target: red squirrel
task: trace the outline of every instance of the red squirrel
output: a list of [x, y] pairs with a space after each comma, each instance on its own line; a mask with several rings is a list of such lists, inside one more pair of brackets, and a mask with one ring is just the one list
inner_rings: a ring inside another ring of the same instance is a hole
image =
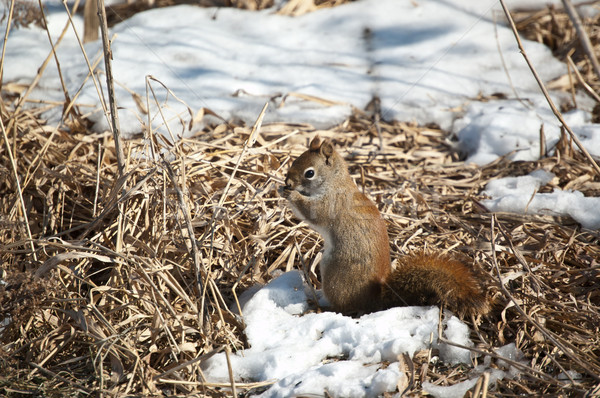
[[375, 204], [359, 190], [350, 175], [345, 161], [335, 150], [333, 144], [328, 140], [321, 141], [317, 135], [311, 142], [308, 149], [291, 164], [283, 187], [279, 189], [280, 195], [287, 199], [294, 214], [319, 233], [324, 238], [324, 250], [320, 265], [323, 292], [335, 311], [344, 313], [355, 312], [371, 312], [396, 306], [417, 305], [444, 305], [460, 315], [483, 315], [489, 312], [489, 304], [480, 278], [470, 269], [461, 262], [443, 254], [414, 253], [400, 258], [395, 269], [391, 267], [389, 239], [386, 224]]

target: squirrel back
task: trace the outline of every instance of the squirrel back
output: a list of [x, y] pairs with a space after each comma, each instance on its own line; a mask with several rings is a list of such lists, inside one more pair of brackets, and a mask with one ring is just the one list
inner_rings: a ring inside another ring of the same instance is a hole
[[328, 140], [322, 142], [316, 136], [311, 142], [308, 150], [295, 160], [289, 170], [283, 187], [278, 192], [288, 200], [295, 215], [306, 222], [324, 238], [324, 251], [320, 266], [324, 294], [336, 311], [345, 312], [364, 311], [369, 312], [394, 306], [443, 304], [460, 314], [486, 314], [489, 310], [488, 302], [479, 277], [461, 262], [446, 256], [435, 254], [416, 253], [399, 259], [397, 268], [392, 272], [390, 258], [389, 239], [385, 222], [375, 204], [360, 192], [349, 174], [346, 163]]

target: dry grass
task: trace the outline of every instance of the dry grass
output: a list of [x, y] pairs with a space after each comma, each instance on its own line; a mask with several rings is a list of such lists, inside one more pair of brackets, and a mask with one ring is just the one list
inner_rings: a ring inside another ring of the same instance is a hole
[[[203, 7], [230, 7], [249, 10], [260, 10], [273, 7], [273, 0], [125, 0], [106, 6], [107, 22], [109, 27], [124, 21], [136, 14], [150, 9], [161, 8], [185, 4]], [[37, 1], [33, 0], [15, 0], [14, 7], [13, 27], [33, 25], [44, 26], [43, 17]], [[323, 8], [333, 7], [356, 0], [291, 0], [280, 9], [279, 14], [297, 16]], [[8, 10], [11, 0], [2, 0]], [[6, 13], [0, 17], [0, 22], [5, 22], [7, 18]], [[83, 7], [77, 7], [78, 12], [83, 12]]]
[[[281, 125], [264, 126], [257, 142], [242, 158], [236, 175], [231, 174], [251, 129], [221, 125], [166, 149], [174, 156], [169, 162], [145, 160], [137, 155], [149, 152], [149, 145], [140, 140], [127, 141], [128, 173], [125, 182], [117, 179], [113, 141], [108, 134], [91, 135], [83, 129], [71, 131], [49, 129], [34, 115], [3, 114], [5, 123], [18, 116], [9, 144], [19, 149], [15, 155], [37, 261], [31, 252], [8, 157], [6, 142], [2, 141], [2, 244], [3, 293], [0, 297], [0, 318], [11, 321], [2, 334], [0, 391], [100, 391], [123, 394], [200, 393], [222, 394], [219, 388], [204, 384], [200, 367], [202, 358], [229, 345], [233, 350], [244, 348], [243, 325], [226, 309], [234, 303], [234, 286], [238, 293], [251, 285], [268, 281], [275, 269], [290, 269], [299, 263], [296, 242], [305, 258], [311, 260], [320, 248], [319, 236], [295, 222], [275, 194], [276, 182], [313, 132], [301, 126]], [[496, 315], [480, 325], [473, 337], [482, 351], [514, 341], [530, 363], [519, 380], [500, 382], [498, 397], [535, 391], [550, 394], [561, 392], [583, 393], [598, 383], [600, 346], [599, 232], [585, 231], [568, 219], [496, 213], [494, 231], [491, 226], [493, 216], [480, 207], [478, 193], [489, 179], [545, 168], [559, 175], [558, 187], [578, 189], [588, 195], [599, 195], [599, 179], [577, 153], [566, 147], [557, 155], [537, 162], [513, 163], [503, 160], [482, 168], [461, 164], [444, 131], [397, 123], [381, 125], [384, 150], [379, 152], [369, 133], [374, 128], [370, 120], [358, 114], [339, 127], [319, 133], [335, 140], [352, 165], [352, 172], [376, 200], [388, 220], [394, 255], [423, 247], [459, 251], [476, 260], [493, 280], [499, 281], [489, 242], [495, 237], [498, 270], [519, 307], [504, 308], [510, 297], [498, 290]], [[466, 369], [434, 366], [417, 357], [414, 364], [419, 372], [413, 391], [425, 380], [452, 383], [466, 377]], [[574, 370], [584, 375], [574, 383], [556, 378], [564, 370]], [[199, 252], [196, 266], [188, 234], [188, 213]], [[182, 191], [187, 214], [177, 192]]]
[[[132, 0], [107, 6], [107, 16], [109, 26], [112, 26], [129, 18], [139, 12], [151, 9], [183, 4], [189, 4], [204, 7], [230, 7], [251, 10], [261, 10], [267, 8], [273, 7], [273, 0]], [[291, 0], [278, 11], [280, 14], [297, 16], [323, 8], [333, 7], [355, 0]]]
[[[600, 77], [594, 69], [591, 61], [583, 46], [570, 17], [562, 8], [549, 7], [535, 12], [528, 11], [514, 12], [517, 27], [525, 38], [545, 44], [552, 50], [555, 56], [569, 65], [569, 74], [555, 83], [554, 88], [558, 89], [571, 90], [575, 88], [587, 93], [596, 101], [600, 101]], [[582, 18], [583, 26], [588, 36], [596, 56], [600, 55], [600, 13], [592, 17]], [[593, 111], [594, 123], [600, 123], [600, 106], [597, 105]], [[589, 5], [600, 7], [600, 1], [591, 1]]]
[[[234, 351], [245, 347], [242, 322], [229, 311], [239, 293], [250, 286], [271, 280], [274, 271], [297, 268], [301, 255], [310, 263], [322, 246], [319, 236], [294, 220], [274, 191], [292, 159], [303, 151], [307, 139], [316, 133], [334, 140], [351, 165], [352, 173], [376, 201], [388, 222], [394, 256], [423, 247], [460, 252], [476, 261], [497, 287], [493, 291], [497, 305], [493, 316], [472, 328], [477, 351], [487, 352], [513, 341], [526, 357], [519, 379], [501, 381], [487, 396], [544, 395], [581, 396], [592, 390], [600, 394], [600, 232], [583, 229], [569, 218], [508, 214], [491, 214], [482, 207], [479, 193], [489, 180], [543, 168], [557, 174], [556, 187], [581, 190], [586, 196], [600, 196], [600, 178], [565, 138], [554, 155], [535, 162], [510, 162], [504, 158], [484, 167], [463, 164], [447, 133], [436, 128], [374, 121], [359, 111], [340, 126], [319, 133], [308, 126], [279, 124], [263, 126], [255, 144], [244, 150], [252, 128], [228, 123], [210, 126], [192, 138], [175, 143], [139, 139], [126, 141], [126, 177], [118, 176], [112, 135], [89, 133], [85, 121], [73, 117], [57, 128], [45, 124], [36, 109], [15, 109], [16, 99], [3, 94], [1, 113], [7, 139], [0, 138], [0, 254], [1, 264], [0, 322], [5, 325], [0, 335], [0, 393], [7, 395], [78, 396], [227, 395], [227, 387], [205, 383], [200, 366], [203, 359], [227, 347]], [[466, 378], [469, 368], [429, 363], [425, 354], [405, 359], [410, 379], [409, 396], [419, 396], [421, 381], [451, 385]], [[236, 384], [237, 392], [260, 391], [257, 384]], [[580, 373], [579, 379], [559, 378], [568, 369]], [[378, 126], [384, 146], [379, 148]]]

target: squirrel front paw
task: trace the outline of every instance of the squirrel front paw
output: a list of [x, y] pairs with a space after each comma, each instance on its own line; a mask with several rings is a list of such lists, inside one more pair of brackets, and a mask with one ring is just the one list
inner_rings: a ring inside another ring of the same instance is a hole
[[279, 195], [284, 198], [288, 200], [290, 196], [293, 191], [293, 190], [290, 186], [286, 185], [283, 185], [277, 189]]

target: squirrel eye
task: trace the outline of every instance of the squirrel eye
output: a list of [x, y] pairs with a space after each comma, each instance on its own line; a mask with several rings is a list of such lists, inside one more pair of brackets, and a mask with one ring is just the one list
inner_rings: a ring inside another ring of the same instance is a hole
[[315, 175], [315, 172], [313, 168], [310, 168], [306, 170], [304, 174], [304, 177], [308, 179], [312, 179]]

